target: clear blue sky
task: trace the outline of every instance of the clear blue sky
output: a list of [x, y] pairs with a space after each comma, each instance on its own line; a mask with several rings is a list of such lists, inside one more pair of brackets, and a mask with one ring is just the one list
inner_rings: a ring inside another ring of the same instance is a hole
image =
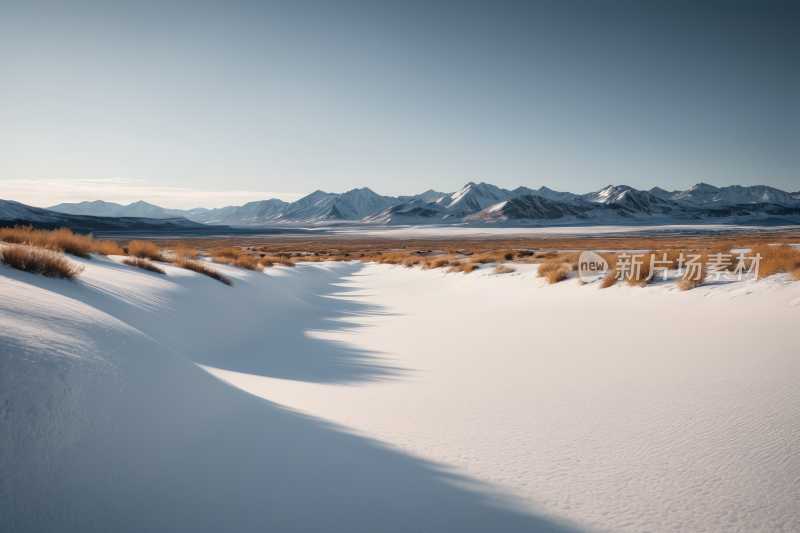
[[789, 190], [800, 190], [800, 6], [797, 2], [487, 2], [342, 1], [306, 2], [0, 2], [0, 197], [40, 205], [96, 198], [127, 203], [141, 198], [168, 207], [221, 206], [274, 196], [290, 200], [318, 189], [335, 192], [366, 186], [386, 195], [412, 194], [431, 188], [451, 192], [471, 180], [512, 188], [520, 185], [586, 193], [611, 183], [682, 190], [700, 181], [717, 185], [766, 184]]

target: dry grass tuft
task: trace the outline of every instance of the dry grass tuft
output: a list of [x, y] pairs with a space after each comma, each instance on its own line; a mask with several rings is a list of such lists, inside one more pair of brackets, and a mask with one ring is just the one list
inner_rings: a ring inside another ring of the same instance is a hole
[[276, 265], [288, 266], [289, 267], [294, 267], [295, 263], [286, 257], [280, 256], [266, 256], [259, 259], [259, 264], [263, 267], [272, 267]]
[[455, 260], [455, 256], [451, 254], [445, 255], [433, 256], [425, 259], [421, 263], [421, 269], [424, 270], [440, 268], [448, 266]]
[[792, 272], [800, 268], [800, 250], [796, 247], [791, 246], [787, 244], [779, 245], [760, 245], [752, 247], [751, 251], [745, 255], [749, 257], [753, 257], [758, 254], [762, 255], [759, 266], [759, 279], [776, 273], [783, 272]]
[[91, 234], [85, 235], [75, 234], [68, 227], [50, 231], [46, 230], [37, 230], [31, 226], [15, 226], [11, 228], [0, 228], [0, 241], [15, 244], [23, 244], [46, 249], [68, 253], [77, 257], [88, 258], [96, 244]]
[[602, 280], [600, 284], [600, 288], [603, 289], [608, 288], [615, 285], [617, 281], [617, 277], [618, 273], [615, 268], [611, 268]]
[[447, 271], [449, 273], [454, 273], [463, 272], [464, 274], [468, 274], [477, 269], [479, 264], [472, 263], [467, 261], [452, 261], [448, 264], [450, 265]]
[[473, 262], [482, 264], [491, 263], [498, 263], [514, 259], [515, 252], [511, 250], [500, 250], [498, 251], [489, 251], [474, 255], [469, 259]]
[[185, 259], [178, 259], [175, 263], [176, 266], [196, 272], [208, 276], [230, 286], [234, 285], [231, 280], [220, 273], [220, 272], [206, 264], [205, 262], [201, 261]]
[[790, 274], [793, 279], [796, 280], [800, 281], [800, 268], [797, 269], [792, 271], [791, 270]]
[[96, 241], [92, 251], [97, 254], [106, 256], [113, 255], [126, 255], [124, 251], [120, 248], [116, 242], [112, 240], [102, 240], [100, 241]]
[[237, 267], [244, 269], [256, 271], [262, 271], [263, 267], [259, 263], [259, 258], [251, 255], [247, 255], [239, 258], [235, 260], [233, 264]]
[[402, 261], [403, 266], [407, 268], [411, 268], [416, 265], [420, 264], [422, 261], [422, 257], [418, 255], [410, 255]]
[[[658, 265], [653, 262], [653, 254], [657, 253], [653, 251], [645, 253], [641, 258], [639, 254], [633, 254], [637, 263], [642, 263], [638, 265], [638, 267], [628, 272], [626, 281], [629, 286], [638, 286], [643, 287], [649, 284], [655, 276], [654, 268]], [[656, 261], [663, 259], [663, 254], [656, 257]]]
[[207, 255], [215, 262], [225, 264], [229, 264], [246, 255], [244, 251], [239, 248], [233, 247], [212, 249]]
[[149, 260], [137, 257], [129, 258], [122, 261], [124, 264], [145, 270], [161, 274], [166, 274], [166, 272], [161, 268], [153, 264]]
[[688, 269], [683, 273], [681, 277], [677, 282], [678, 288], [682, 291], [691, 290], [701, 285], [707, 276], [707, 270], [704, 262], [700, 269]]
[[544, 276], [548, 284], [554, 284], [562, 281], [567, 279], [569, 272], [563, 269], [558, 269], [550, 271], [546, 274]]
[[165, 261], [164, 257], [161, 255], [160, 250], [156, 245], [148, 241], [133, 240], [129, 242], [126, 248], [129, 256], [158, 261]]
[[199, 251], [191, 247], [184, 241], [179, 241], [174, 247], [172, 253], [175, 258], [190, 259], [194, 260], [199, 256]]
[[61, 228], [50, 232], [49, 233], [48, 239], [54, 248], [62, 250], [66, 253], [84, 258], [90, 258], [89, 254], [95, 246], [95, 242], [91, 234], [87, 235], [74, 234], [69, 228]]
[[74, 280], [83, 272], [85, 266], [73, 262], [59, 253], [54, 251], [32, 246], [19, 244], [6, 244], [0, 250], [0, 263], [22, 271], [43, 275], [52, 278]]
[[209, 255], [214, 263], [237, 266], [239, 268], [256, 271], [262, 271], [265, 266], [271, 266], [275, 264], [253, 255], [251, 255], [241, 249], [233, 247], [228, 247], [210, 250]]
[[516, 272], [516, 268], [511, 267], [504, 265], [499, 265], [493, 270], [493, 274], [504, 274]]
[[572, 258], [568, 258], [565, 262], [560, 256], [556, 256], [552, 259], [550, 259], [542, 263], [537, 270], [537, 277], [547, 277], [551, 272], [560, 271], [567, 273], [574, 271], [577, 267], [577, 257], [573, 262]]

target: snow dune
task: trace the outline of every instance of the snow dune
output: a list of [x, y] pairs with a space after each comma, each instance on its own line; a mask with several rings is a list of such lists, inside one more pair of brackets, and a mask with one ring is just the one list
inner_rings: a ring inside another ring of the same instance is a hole
[[233, 290], [211, 279], [169, 266], [167, 277], [133, 269], [104, 258], [92, 258], [78, 284], [46, 279], [0, 266], [0, 504], [0, 531], [487, 531], [497, 526], [513, 531], [575, 531], [563, 523], [522, 512], [512, 496], [443, 464], [427, 461], [334, 424], [262, 400], [218, 380], [188, 360], [188, 356], [240, 371], [327, 383], [364, 383], [392, 373], [391, 367], [368, 363], [367, 356], [332, 343], [302, 336], [302, 322], [319, 327], [325, 319], [371, 310], [313, 293], [357, 268], [348, 264], [263, 275], [226, 268], [226, 274], [238, 277]]
[[572, 280], [551, 287], [534, 277], [534, 266], [521, 266], [516, 274], [492, 276], [490, 264], [469, 276], [354, 263], [304, 264], [257, 273], [220, 266], [235, 282], [232, 288], [188, 271], [169, 267], [167, 276], [138, 271], [106, 258], [93, 258], [78, 284], [46, 279], [0, 267], [0, 530], [238, 531], [800, 531], [800, 360], [793, 332], [800, 314], [800, 285], [782, 274], [756, 283], [724, 281], [683, 293], [660, 281], [646, 288], [579, 286]]

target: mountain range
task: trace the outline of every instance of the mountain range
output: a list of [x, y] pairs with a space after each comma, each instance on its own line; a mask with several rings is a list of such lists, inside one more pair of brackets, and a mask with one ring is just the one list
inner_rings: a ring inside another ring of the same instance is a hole
[[53, 210], [29, 206], [18, 202], [6, 200], [0, 200], [0, 227], [18, 224], [25, 225], [33, 223], [37, 228], [52, 229], [63, 227], [69, 227], [75, 230], [88, 231], [101, 229], [106, 230], [189, 230], [204, 229], [208, 227], [181, 216], [173, 216], [169, 218], [158, 218], [143, 216], [105, 216], [78, 214], [70, 214]]
[[142, 201], [124, 205], [101, 201], [58, 204], [47, 209], [54, 212], [74, 215], [116, 217], [145, 217], [166, 220], [182, 217], [193, 222], [210, 225], [257, 226], [280, 224], [307, 224], [345, 222], [359, 222], [377, 224], [407, 224], [545, 221], [561, 222], [661, 218], [684, 220], [741, 216], [777, 216], [800, 215], [800, 192], [790, 193], [764, 185], [718, 187], [701, 183], [683, 191], [670, 191], [657, 187], [645, 191], [622, 185], [610, 185], [599, 190], [583, 194], [555, 191], [545, 187], [534, 189], [524, 187], [508, 190], [486, 183], [470, 182], [456, 192], [446, 193], [431, 190], [416, 195], [396, 197], [382, 196], [365, 187], [341, 193], [314, 192], [294, 202], [272, 199], [250, 202], [244, 205], [212, 209], [199, 208], [187, 210], [165, 209]]

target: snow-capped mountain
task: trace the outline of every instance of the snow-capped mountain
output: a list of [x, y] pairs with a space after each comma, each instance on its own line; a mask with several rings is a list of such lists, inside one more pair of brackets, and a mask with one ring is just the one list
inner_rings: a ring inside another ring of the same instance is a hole
[[250, 222], [256, 222], [278, 216], [284, 212], [289, 203], [278, 199], [265, 200], [250, 202], [242, 206], [230, 206], [209, 210], [198, 214], [186, 215], [192, 220], [208, 224], [238, 224]]
[[681, 206], [670, 200], [666, 200], [646, 191], [641, 191], [625, 185], [619, 186], [610, 186], [595, 192], [584, 195], [578, 198], [591, 203], [603, 204], [609, 206], [619, 206], [624, 208], [632, 215], [647, 215], [682, 212]]
[[718, 187], [700, 183], [684, 191], [670, 191], [657, 187], [646, 191], [623, 185], [610, 185], [599, 190], [581, 195], [544, 188], [534, 189], [522, 186], [509, 190], [486, 183], [470, 182], [456, 192], [446, 193], [431, 190], [415, 195], [395, 197], [382, 196], [367, 188], [354, 189], [341, 194], [316, 191], [292, 203], [272, 199], [215, 209], [178, 210], [161, 208], [145, 202], [135, 202], [127, 206], [101, 201], [54, 205], [53, 210], [79, 215], [126, 216], [150, 217], [166, 220], [179, 215], [203, 224], [222, 224], [234, 226], [292, 225], [344, 221], [378, 224], [417, 224], [529, 220], [584, 219], [645, 219], [653, 217], [687, 220], [755, 215], [762, 216], [791, 216], [800, 214], [800, 193], [788, 193], [769, 186], [740, 186]]
[[378, 195], [367, 187], [351, 190], [341, 194], [329, 193], [317, 191], [289, 205], [285, 211], [278, 220], [359, 220], [377, 211], [381, 211], [398, 202], [396, 198]]
[[202, 228], [202, 225], [182, 217], [162, 218], [138, 217], [121, 217], [77, 215], [63, 213], [47, 209], [30, 206], [13, 201], [5, 200], [0, 200], [0, 226], [7, 226], [33, 223], [39, 227], [54, 228], [64, 226], [79, 230], [110, 229], [191, 229]]
[[440, 192], [430, 189], [424, 192], [416, 195], [406, 196], [399, 196], [397, 199], [401, 202], [406, 202], [414, 200], [420, 200], [424, 202], [430, 202], [435, 201], [447, 195], [447, 193]]
[[398, 223], [408, 219], [413, 219], [407, 223], [414, 223], [426, 219], [456, 221], [479, 212], [486, 208], [499, 202], [514, 198], [514, 194], [510, 191], [485, 183], [476, 184], [471, 182], [458, 191], [444, 195], [434, 201], [427, 201], [417, 198], [390, 206], [382, 211], [371, 214], [364, 219], [365, 222], [378, 223]]
[[476, 184], [471, 182], [458, 191], [440, 198], [435, 203], [442, 207], [445, 213], [445, 217], [452, 217], [461, 218], [478, 212], [498, 202], [511, 199], [515, 196], [510, 191], [485, 183]]
[[654, 187], [647, 192], [665, 200], [670, 200], [680, 193], [681, 191], [676, 190], [674, 191], [668, 191], [659, 187]]
[[177, 216], [184, 216], [208, 211], [203, 208], [189, 210], [167, 209], [142, 201], [134, 202], [126, 206], [121, 204], [98, 200], [75, 203], [63, 203], [46, 209], [66, 214], [111, 217], [139, 217], [163, 219], [175, 218]]
[[702, 183], [700, 183], [675, 195], [670, 200], [689, 205], [709, 207], [720, 206], [728, 206], [744, 204], [760, 203], [784, 205], [797, 205], [797, 199], [790, 194], [775, 188], [761, 185], [755, 186], [739, 186], [717, 187]]
[[[519, 188], [512, 191], [516, 195], [529, 194], [542, 197], [551, 200], [562, 202], [566, 202], [574, 199], [578, 197], [576, 194], [568, 192], [563, 192], [555, 191], [543, 186], [536, 190], [532, 190], [522, 187]], [[526, 189], [532, 192], [521, 192], [522, 189]], [[518, 194], [517, 191], [521, 191]]]
[[535, 220], [549, 220], [567, 217], [577, 217], [582, 215], [588, 210], [584, 207], [580, 207], [538, 196], [530, 195], [522, 195], [493, 205], [477, 213], [464, 218], [464, 222], [479, 221], [498, 221], [530, 219]]

